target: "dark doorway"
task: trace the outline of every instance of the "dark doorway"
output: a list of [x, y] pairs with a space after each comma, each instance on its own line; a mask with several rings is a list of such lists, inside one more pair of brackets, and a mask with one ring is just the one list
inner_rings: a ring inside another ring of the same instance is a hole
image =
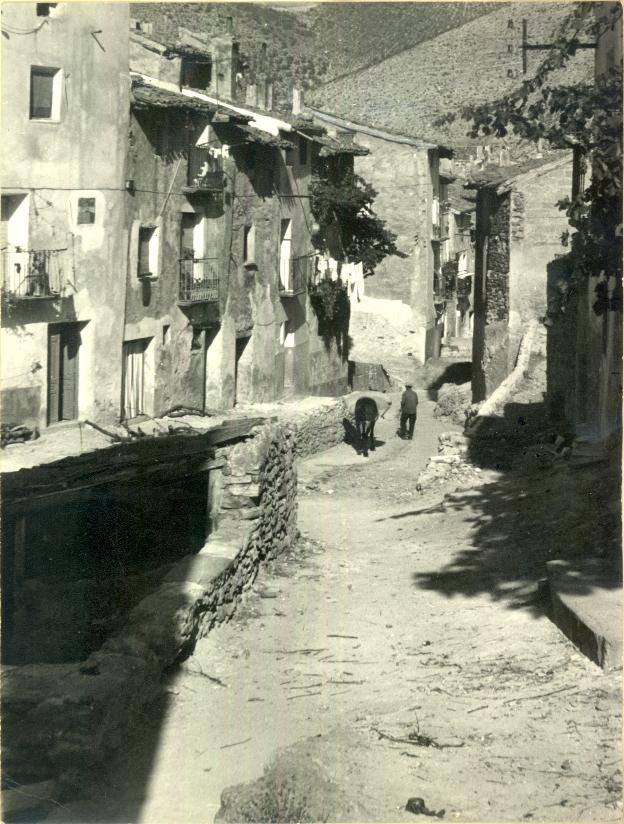
[[250, 336], [238, 338], [236, 339], [235, 358], [235, 384], [234, 386], [235, 404], [241, 400], [241, 385], [240, 366], [241, 360], [251, 338]]
[[60, 421], [75, 420], [78, 416], [78, 379], [80, 339], [80, 324], [54, 324], [49, 326], [48, 351], [48, 423], [52, 424]]

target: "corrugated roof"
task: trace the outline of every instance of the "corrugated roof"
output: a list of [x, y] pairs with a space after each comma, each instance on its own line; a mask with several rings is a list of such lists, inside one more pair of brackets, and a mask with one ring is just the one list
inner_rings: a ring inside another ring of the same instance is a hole
[[551, 166], [556, 167], [572, 161], [572, 155], [570, 151], [556, 151], [542, 158], [534, 158], [509, 166], [490, 166], [474, 173], [465, 186], [470, 189], [475, 189], [491, 187], [496, 187], [530, 172]]
[[419, 148], [438, 148], [442, 156], [451, 157], [453, 153], [451, 148], [425, 139], [390, 129], [359, 121], [315, 108], [310, 106], [309, 108], [313, 115], [334, 125], [340, 126], [355, 132], [361, 132], [393, 142], [409, 144]]
[[261, 130], [244, 125], [236, 125], [237, 133], [242, 133], [246, 141], [266, 146], [270, 146], [280, 148], [288, 148], [292, 146], [291, 142], [285, 139], [274, 136]]
[[448, 185], [447, 194], [452, 209], [461, 212], [471, 212], [476, 210], [476, 197], [474, 193], [464, 188], [465, 180], [456, 180]]
[[369, 149], [356, 143], [351, 139], [339, 138], [341, 137], [334, 138], [326, 135], [315, 136], [311, 139], [322, 147], [319, 153], [321, 157], [329, 157], [341, 155], [365, 156], [370, 153]]
[[132, 83], [132, 101], [134, 106], [138, 108], [146, 107], [169, 108], [176, 108], [197, 111], [207, 113], [213, 113], [217, 112], [217, 106], [202, 100], [153, 86], [138, 80], [134, 79]]

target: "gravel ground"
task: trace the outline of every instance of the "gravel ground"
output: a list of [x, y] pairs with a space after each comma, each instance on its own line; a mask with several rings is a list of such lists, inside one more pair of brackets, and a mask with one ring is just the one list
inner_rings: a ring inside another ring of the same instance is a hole
[[[258, 778], [278, 748], [289, 747], [322, 765], [373, 822], [414, 820], [404, 808], [409, 797], [422, 797], [430, 810], [445, 809], [445, 818], [461, 821], [519, 820], [588, 821], [621, 819], [621, 673], [606, 674], [579, 654], [546, 617], [538, 596], [543, 566], [539, 523], [518, 548], [513, 531], [513, 502], [525, 493], [507, 474], [485, 469], [470, 488], [460, 490], [441, 506], [444, 489], [422, 495], [415, 491], [415, 479], [437, 447], [437, 435], [450, 427], [432, 418], [433, 403], [422, 399], [415, 440], [408, 444], [396, 438], [396, 403], [378, 427], [379, 448], [366, 460], [345, 443], [300, 464], [299, 520], [302, 537], [295, 550], [264, 569], [233, 621], [214, 630], [170, 678], [165, 695], [129, 742], [124, 754], [91, 789], [88, 801], [54, 813], [57, 821], [210, 822], [217, 813], [223, 788]], [[537, 552], [524, 551], [531, 540]]]

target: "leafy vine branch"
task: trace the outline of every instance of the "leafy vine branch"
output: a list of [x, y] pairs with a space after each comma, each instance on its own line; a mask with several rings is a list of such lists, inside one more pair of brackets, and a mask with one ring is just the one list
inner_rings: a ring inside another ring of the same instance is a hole
[[342, 260], [363, 263], [364, 274], [372, 274], [376, 266], [388, 255], [406, 257], [396, 246], [396, 235], [386, 228], [385, 223], [374, 212], [373, 203], [377, 194], [374, 188], [350, 169], [336, 175], [336, 167], [329, 164], [313, 177], [310, 188], [312, 212], [320, 229], [312, 239], [318, 251]]
[[[622, 5], [581, 2], [565, 19], [548, 54], [533, 76], [504, 98], [489, 103], [465, 107], [460, 114], [463, 119], [471, 122], [470, 137], [489, 136], [504, 137], [510, 134], [536, 142], [542, 137], [554, 148], [572, 148], [576, 151], [581, 171], [591, 171], [586, 176], [587, 183], [558, 204], [566, 213], [574, 233], [570, 240], [572, 271], [581, 275], [598, 277], [596, 312], [601, 313], [609, 309], [622, 311], [622, 66], [613, 67], [598, 76], [594, 82], [567, 84], [549, 84], [552, 74], [564, 68], [576, 52], [579, 38], [592, 38], [596, 43], [611, 30], [619, 31], [622, 15]], [[438, 121], [448, 123], [456, 119], [456, 115], [450, 115]], [[610, 290], [606, 284], [611, 277], [615, 279], [615, 288]], [[603, 14], [595, 15], [596, 6], [602, 6]]]

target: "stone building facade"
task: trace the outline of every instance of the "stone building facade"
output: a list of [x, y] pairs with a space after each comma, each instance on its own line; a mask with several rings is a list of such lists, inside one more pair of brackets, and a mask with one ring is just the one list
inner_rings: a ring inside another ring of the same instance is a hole
[[[572, 400], [568, 394], [568, 414], [579, 432], [592, 440], [603, 442], [613, 438], [621, 443], [622, 417], [622, 282], [612, 271], [581, 278], [576, 315], [574, 394]], [[618, 15], [613, 16], [618, 7], [615, 3], [602, 3], [595, 6], [594, 11], [599, 23], [603, 21], [597, 41], [594, 70], [596, 79], [613, 71], [622, 70], [622, 44], [621, 7]], [[608, 310], [599, 314], [594, 310], [599, 283], [605, 288]], [[619, 130], [621, 134], [621, 110], [613, 116], [619, 118]]]
[[[216, 53], [213, 43], [205, 43], [204, 61], [219, 55], [219, 64], [229, 63], [229, 98], [212, 96], [211, 88], [184, 91], [186, 45], [164, 47], [143, 35], [132, 34], [131, 66], [134, 88], [131, 152], [137, 176], [133, 218], [127, 304], [126, 339], [143, 341], [154, 365], [153, 410], [163, 410], [176, 403], [198, 408], [228, 408], [239, 402], [264, 402], [295, 395], [340, 393], [347, 389], [347, 358], [336, 342], [320, 335], [309, 292], [319, 269], [311, 240], [314, 225], [308, 192], [311, 174], [328, 142], [345, 158], [356, 150], [323, 137], [325, 130], [300, 117], [271, 113], [255, 105], [237, 104], [235, 83], [237, 47], [233, 36], [220, 36]], [[159, 277], [134, 278], [141, 230], [158, 232]], [[208, 171], [206, 180], [197, 180], [201, 164]], [[258, 89], [248, 88], [248, 96], [258, 102]], [[194, 37], [194, 60], [202, 55]]]
[[560, 238], [568, 227], [566, 216], [556, 205], [570, 190], [572, 175], [572, 157], [566, 152], [561, 158], [529, 161], [516, 167], [498, 168], [485, 171], [470, 184], [477, 189], [473, 353], [473, 401], [481, 401], [488, 397], [514, 367], [523, 333], [528, 322], [535, 319], [544, 320], [547, 314], [547, 285], [549, 272], [565, 251]]
[[[154, 416], [174, 406], [228, 409], [238, 401], [264, 401], [301, 394], [336, 394], [347, 390], [347, 352], [335, 341], [320, 335], [309, 292], [317, 269], [312, 243], [313, 221], [308, 190], [312, 170], [327, 147], [349, 160], [354, 150], [330, 139], [309, 119], [238, 106], [238, 46], [232, 34], [221, 34], [209, 41], [191, 35], [173, 44], [159, 44], [137, 29], [130, 31], [128, 5], [100, 9], [82, 4], [22, 4], [6, 10], [7, 38], [4, 49], [5, 149], [2, 162], [2, 420], [41, 429], [60, 423], [87, 419], [106, 424], [143, 415]], [[264, 81], [262, 92], [252, 87], [254, 103], [270, 104], [270, 84]], [[29, 88], [28, 97], [8, 93], [12, 88]]]
[[119, 352], [123, 335], [124, 293], [120, 285], [125, 277], [127, 245], [125, 171], [130, 92], [128, 76], [128, 5], [22, 3], [3, 9], [2, 90], [3, 116], [1, 259], [2, 265], [2, 404], [4, 421], [39, 427], [83, 418], [111, 421], [118, 417], [122, 367]]
[[429, 358], [439, 356], [443, 328], [434, 305], [434, 272], [440, 269], [442, 257], [440, 157], [450, 159], [452, 152], [448, 149], [429, 142], [374, 126], [355, 122], [315, 108], [307, 107], [315, 119], [329, 128], [350, 130], [359, 144], [369, 149], [370, 154], [355, 159], [355, 171], [368, 181], [377, 192], [374, 207], [377, 214], [397, 236], [396, 244], [405, 257], [392, 256], [385, 258], [365, 282], [366, 312], [389, 312], [402, 319], [415, 333], [412, 347], [415, 362], [423, 363]]

